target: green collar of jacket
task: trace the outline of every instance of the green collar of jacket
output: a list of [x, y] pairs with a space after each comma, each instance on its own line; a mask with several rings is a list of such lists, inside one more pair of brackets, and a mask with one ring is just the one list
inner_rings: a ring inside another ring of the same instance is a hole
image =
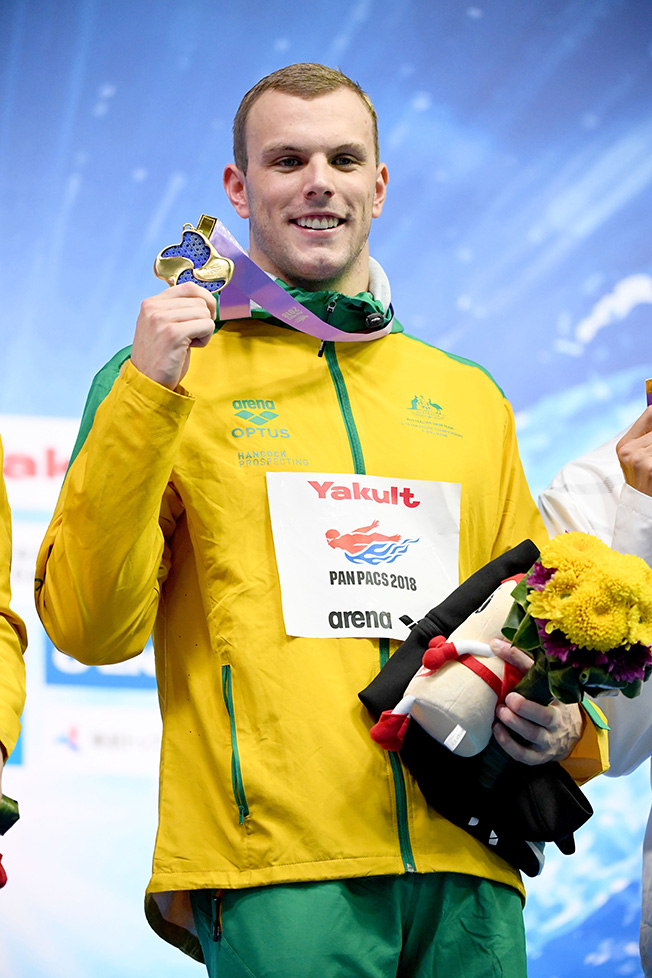
[[[335, 291], [309, 291], [289, 286], [280, 279], [276, 279], [276, 283], [323, 321], [345, 332], [366, 332], [366, 317], [373, 313], [386, 316], [386, 311], [381, 301], [377, 299], [369, 292], [361, 292], [354, 296], [349, 296]], [[293, 327], [281, 321], [260, 307], [254, 306], [251, 312], [252, 318], [262, 318], [284, 328], [293, 329]], [[402, 331], [403, 328], [394, 317], [392, 332]]]

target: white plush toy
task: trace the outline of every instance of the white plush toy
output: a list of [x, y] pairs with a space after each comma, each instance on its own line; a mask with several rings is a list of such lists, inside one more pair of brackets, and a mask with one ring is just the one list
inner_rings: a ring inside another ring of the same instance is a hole
[[490, 741], [497, 706], [522, 677], [520, 672], [493, 654], [488, 643], [492, 638], [499, 637], [513, 602], [511, 593], [522, 574], [502, 582], [487, 601], [475, 611], [445, 640], [442, 635], [432, 639], [423, 657], [423, 664], [409, 683], [402, 699], [392, 711], [385, 711], [371, 731], [372, 738], [386, 749], [397, 750], [401, 748], [410, 715], [437, 741], [461, 756], [470, 757], [484, 749]]

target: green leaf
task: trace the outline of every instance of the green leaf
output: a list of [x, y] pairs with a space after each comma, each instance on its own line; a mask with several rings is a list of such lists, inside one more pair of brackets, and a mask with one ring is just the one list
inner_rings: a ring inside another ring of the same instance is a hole
[[503, 634], [518, 648], [529, 653], [540, 647], [540, 638], [534, 621], [529, 614], [525, 614], [516, 629], [508, 628], [503, 627]]
[[518, 683], [515, 690], [528, 699], [547, 706], [552, 697], [550, 689], [548, 671], [548, 661], [545, 656], [537, 656], [533, 665]]
[[0, 800], [0, 835], [4, 835], [8, 829], [12, 827], [19, 818], [18, 802], [4, 794]]
[[512, 605], [501, 630], [504, 636], [511, 641], [517, 632], [525, 617], [525, 612], [516, 601]]
[[515, 602], [525, 610], [527, 602], [528, 592], [527, 584], [526, 583], [529, 571], [518, 583], [511, 594]]
[[580, 683], [578, 673], [575, 667], [565, 665], [552, 659], [548, 678], [552, 695], [561, 702], [567, 704], [581, 702], [584, 687]]

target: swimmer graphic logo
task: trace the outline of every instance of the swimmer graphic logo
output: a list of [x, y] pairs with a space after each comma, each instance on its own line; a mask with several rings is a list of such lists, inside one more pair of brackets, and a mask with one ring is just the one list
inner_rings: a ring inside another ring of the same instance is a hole
[[374, 520], [369, 526], [361, 527], [348, 533], [341, 533], [336, 529], [332, 528], [327, 530], [325, 536], [329, 546], [334, 549], [342, 550], [346, 559], [352, 563], [357, 564], [365, 563], [375, 565], [382, 563], [392, 563], [399, 557], [405, 554], [410, 546], [418, 542], [418, 538], [412, 539], [403, 539], [400, 534], [386, 535], [375, 531], [379, 524], [379, 520]]
[[266, 479], [283, 616], [287, 634], [312, 638], [385, 636], [402, 640], [408, 632], [400, 617], [421, 618], [425, 609], [457, 587], [460, 485], [408, 479], [336, 473], [266, 472]]

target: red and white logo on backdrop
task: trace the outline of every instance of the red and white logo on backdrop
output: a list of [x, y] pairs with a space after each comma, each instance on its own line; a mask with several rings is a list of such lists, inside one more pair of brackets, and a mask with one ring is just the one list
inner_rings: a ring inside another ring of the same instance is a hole
[[10, 504], [13, 511], [47, 514], [53, 513], [79, 427], [79, 420], [15, 415], [0, 415], [0, 436], [4, 449], [3, 471]]

